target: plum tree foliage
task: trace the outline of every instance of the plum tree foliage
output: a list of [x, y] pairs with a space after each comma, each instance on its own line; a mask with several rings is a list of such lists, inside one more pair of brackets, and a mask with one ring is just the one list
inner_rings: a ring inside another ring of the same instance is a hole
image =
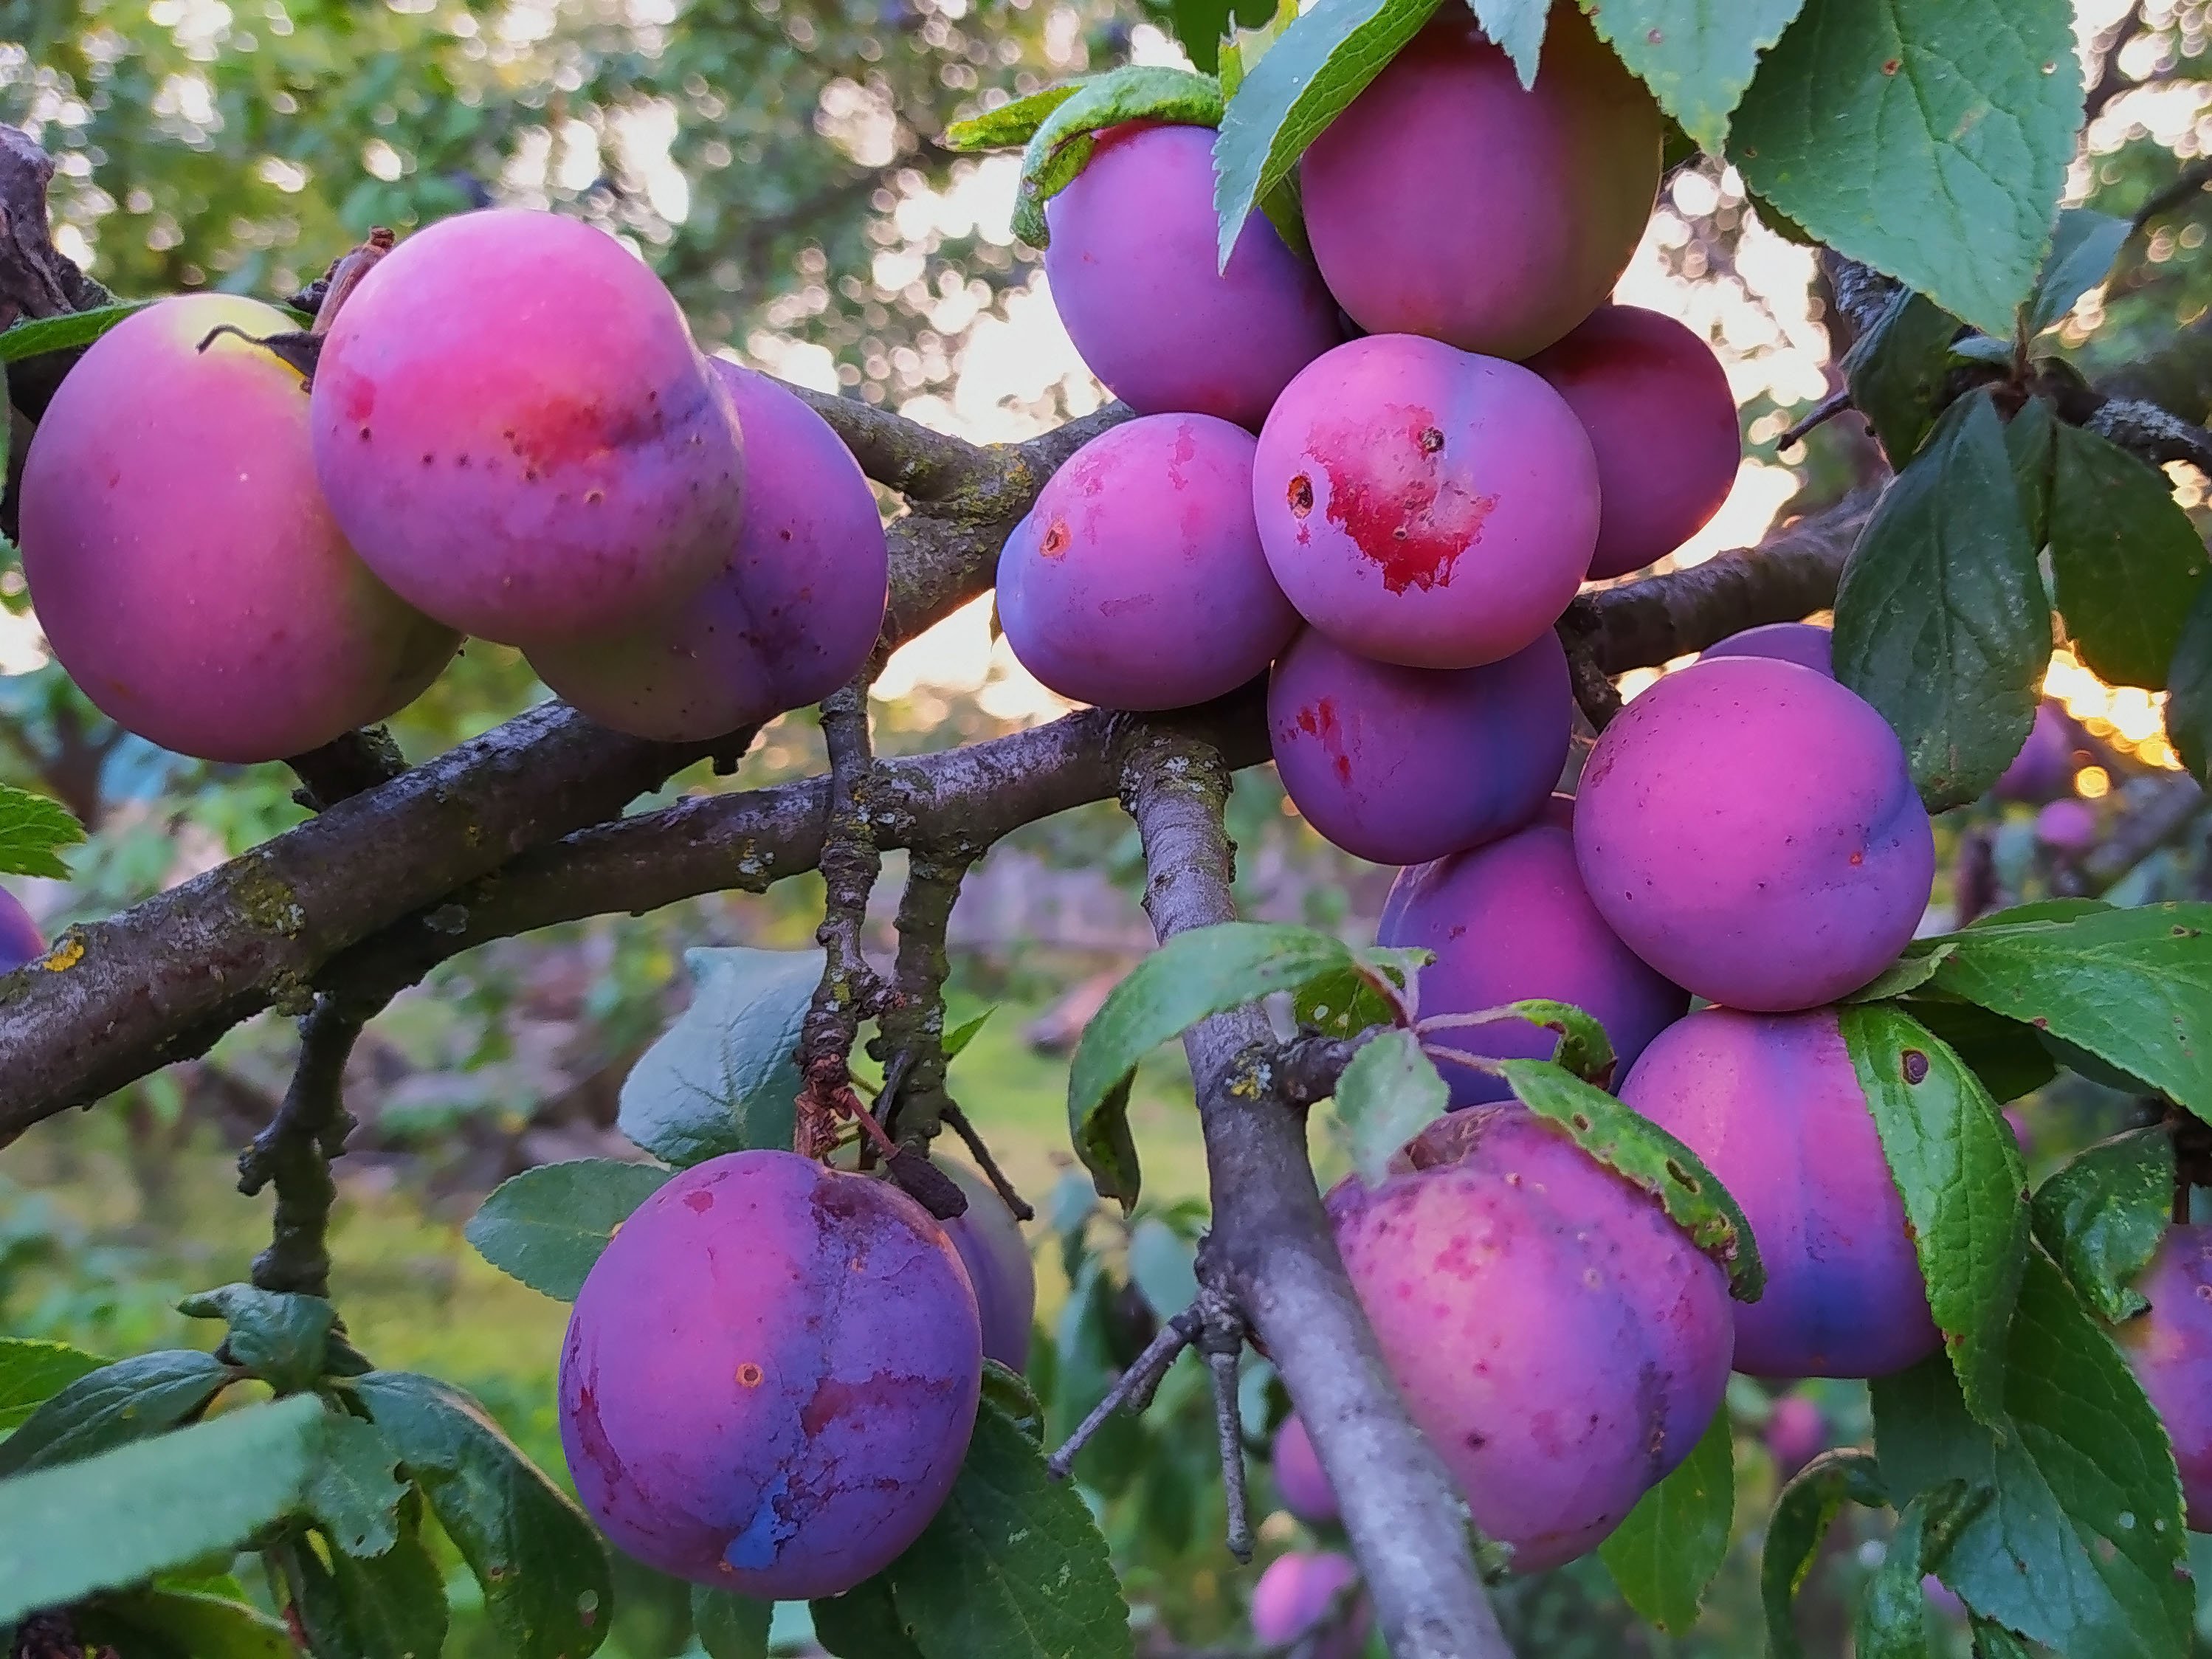
[[[714, 1656], [763, 1655], [794, 1614], [840, 1659], [1120, 1659], [1158, 1621], [1149, 1539], [1255, 1548], [1250, 1455], [1298, 1527], [1243, 1609], [1267, 1651], [1469, 1659], [1547, 1650], [1542, 1597], [1607, 1577], [1638, 1618], [1679, 1638], [1749, 1532], [1774, 1651], [1802, 1651], [1795, 1602], [1845, 1504], [1883, 1540], [1844, 1622], [1861, 1655], [1925, 1654], [1931, 1597], [1996, 1656], [2187, 1655], [2197, 1617], [2187, 1527], [2212, 1523], [2212, 1251], [2191, 1208], [2212, 1162], [2212, 907], [2145, 874], [2198, 830], [2212, 732], [2212, 585], [2194, 510], [2212, 465], [2200, 163], [2097, 120], [2148, 80], [2200, 82], [2203, 32], [2139, 5], [2082, 53], [2059, 1], [1329, 0], [1269, 14], [1182, 0], [1149, 9], [1197, 68], [1123, 62], [1135, 15], [1071, 5], [542, 5], [34, 8], [0, 55], [6, 598], [33, 616], [58, 664], [0, 702], [29, 790], [0, 781], [0, 874], [56, 877], [125, 765], [289, 768], [304, 819], [252, 823], [228, 862], [49, 939], [0, 892], [0, 1144], [151, 1078], [264, 1011], [299, 1018], [293, 1085], [240, 1166], [275, 1214], [247, 1277], [180, 1304], [217, 1341], [114, 1358], [0, 1335], [0, 1624], [14, 1653], [426, 1655], [444, 1648], [459, 1571], [505, 1652], [584, 1659], [635, 1591]], [[467, 1236], [492, 1265], [573, 1308], [555, 1401], [568, 1483], [538, 1468], [469, 1395], [358, 1349], [332, 1297], [330, 1224], [353, 1045], [399, 992], [492, 940], [819, 872], [817, 950], [694, 951], [694, 1001], [630, 1071], [618, 1121], [642, 1157], [527, 1170], [486, 1198]], [[1038, 1214], [1008, 1182], [956, 1087], [945, 930], [965, 872], [1001, 838], [1066, 809], [1119, 798], [1158, 942], [1090, 1019], [1068, 1069], [1071, 1173]], [[1785, 437], [1684, 321], [1610, 301], [1668, 177], [1705, 184], [1698, 270], [1755, 222], [1814, 250], [1835, 389]], [[971, 445], [881, 406], [948, 382], [967, 321], [1038, 259], [1073, 344], [1117, 402], [1017, 445]], [[891, 650], [989, 590], [1008, 644], [1077, 713], [985, 742], [879, 757], [869, 693]], [[1267, 763], [1312, 832], [1398, 872], [1375, 941], [1236, 915], [1231, 775]], [[1207, 1154], [1208, 1203], [1161, 1206], [1145, 1189], [1130, 1086], [1146, 1054], [1180, 1037]], [[1745, 459], [1806, 446], [1803, 496], [1760, 547], [1694, 559]], [[2066, 1073], [2136, 1115], [2032, 1182], [2015, 1102]], [[2056, 646], [2164, 724], [2123, 753], [2057, 702]], [[818, 705], [822, 776], [720, 788], [768, 725]], [[732, 357], [826, 346], [848, 395], [799, 390]], [[1872, 1444], [1829, 1394], [1771, 1394], [1732, 1377], [1868, 1380]], [[907, 854], [890, 962], [871, 957], [871, 904], [890, 851]], [[1024, 254], [949, 205], [995, 178]], [[1066, 1304], [1038, 1340], [1037, 1235], [1056, 1239]], [[1772, 1512], [1743, 1527], [1737, 1476], [1775, 1473]]]

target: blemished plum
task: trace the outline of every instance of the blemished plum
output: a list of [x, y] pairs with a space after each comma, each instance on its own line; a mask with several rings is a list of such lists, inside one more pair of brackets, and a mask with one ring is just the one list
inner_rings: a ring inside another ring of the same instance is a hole
[[2001, 799], [2040, 805], [2071, 794], [2076, 769], [2075, 752], [2082, 742], [2082, 734], [2061, 702], [2047, 697], [2039, 703], [2031, 730], [2021, 749], [1994, 787], [1993, 793]]
[[1741, 656], [1761, 657], [1795, 663], [1832, 678], [1832, 631], [1817, 624], [1798, 622], [1767, 624], [1740, 631], [1705, 649], [1700, 659]]
[[395, 713], [430, 684], [459, 646], [456, 635], [404, 604], [350, 549], [319, 488], [310, 448], [310, 402], [296, 370], [252, 341], [228, 334], [198, 347], [219, 326], [258, 337], [290, 330], [292, 319], [273, 307], [239, 296], [201, 295], [168, 299], [129, 318], [94, 343], [64, 380], [29, 445], [21, 484], [21, 541], [24, 570], [38, 621], [61, 665], [90, 700], [119, 725], [160, 746], [210, 761], [246, 763], [295, 757]]
[[[1476, 849], [1401, 871], [1383, 906], [1377, 942], [1384, 946], [1425, 948], [1435, 958], [1419, 971], [1420, 1014], [1472, 1013], [1528, 998], [1559, 1000], [1578, 1006], [1600, 1021], [1614, 1048], [1621, 1073], [1661, 1031], [1687, 1012], [1688, 994], [1644, 963], [1608, 929], [1583, 887], [1576, 862], [1571, 827], [1572, 800], [1557, 796], [1541, 818], [1514, 834]], [[1445, 1028], [1437, 1039], [1449, 1048], [1496, 1058], [1549, 1058], [1557, 1048], [1558, 1033], [1516, 1019], [1482, 1026]], [[1511, 1091], [1501, 1079], [1446, 1060], [1439, 1063], [1455, 1109], [1506, 1098]]]
[[1782, 1480], [1790, 1480], [1828, 1446], [1830, 1431], [1826, 1416], [1817, 1403], [1801, 1394], [1790, 1394], [1775, 1401], [1763, 1438]]
[[984, 1176], [960, 1162], [940, 1157], [934, 1163], [963, 1192], [969, 1206], [962, 1215], [942, 1224], [968, 1273], [977, 1301], [984, 1356], [1020, 1372], [1026, 1367], [1032, 1334], [1036, 1292], [1034, 1264], [1018, 1219]]
[[1291, 1552], [1272, 1561], [1254, 1588], [1249, 1617], [1255, 1636], [1267, 1648], [1284, 1648], [1308, 1636], [1339, 1606], [1345, 1607], [1340, 1620], [1301, 1652], [1308, 1659], [1355, 1659], [1364, 1650], [1372, 1618], [1372, 1608], [1364, 1595], [1346, 1595], [1358, 1585], [1359, 1573], [1351, 1559], [1337, 1552]]
[[667, 741], [704, 740], [823, 699], [860, 671], [881, 632], [888, 588], [887, 544], [875, 498], [855, 459], [823, 419], [796, 396], [764, 375], [720, 360], [709, 362], [731, 396], [744, 431], [749, 478], [743, 524], [718, 574], [676, 617], [623, 635], [541, 647], [528, 653], [532, 666], [554, 691], [599, 723], [634, 735]]
[[1310, 623], [1352, 651], [1381, 661], [1437, 669], [1474, 667], [1514, 655], [1549, 630], [1583, 580], [1595, 543], [1600, 509], [1597, 465], [1583, 429], [1561, 397], [1528, 368], [1400, 333], [1357, 339], [1316, 359], [1285, 389], [1261, 433], [1255, 469], [1254, 503], [1268, 563], [1290, 600]]
[[1239, 427], [1209, 415], [1166, 414], [1131, 420], [1092, 439], [1054, 473], [1003, 549], [997, 574], [1000, 623], [1018, 659], [1042, 684], [1066, 698], [1104, 707], [1147, 711], [1181, 708], [1224, 696], [1262, 672], [1297, 629], [1297, 617], [1269, 571], [1252, 514], [1253, 437]]
[[605, 232], [547, 212], [490, 209], [445, 219], [407, 238], [371, 270], [345, 301], [321, 349], [313, 395], [315, 466], [337, 519], [364, 559], [400, 595], [449, 626], [489, 639], [524, 646], [610, 636], [674, 613], [725, 563], [739, 527], [745, 465], [737, 417], [720, 380], [708, 369], [673, 300], [648, 269]]
[[1615, 1528], [1644, 1492], [1680, 1463], [1723, 1401], [1734, 1337], [1724, 1276], [1650, 1196], [1595, 1161], [1558, 1129], [1516, 1105], [1492, 1104], [1451, 1115], [1423, 1132], [1400, 1156], [1401, 1170], [1371, 1190], [1352, 1176], [1327, 1201], [1346, 1267], [1412, 1416], [1459, 1486], [1479, 1528], [1514, 1548], [1513, 1567], [1526, 1573], [1557, 1565], [1589, 1551]]
[[2148, 1301], [2149, 1308], [2118, 1327], [2118, 1343], [2168, 1433], [2179, 1467], [2191, 1530], [2212, 1532], [2212, 1227], [2196, 1224], [2170, 1227], [2148, 1268], [2136, 1279], [2134, 1287]]
[[982, 1353], [975, 1297], [953, 1244], [920, 1205], [885, 1182], [831, 1170], [787, 1152], [751, 1151], [714, 1158], [670, 1180], [621, 1226], [590, 1273], [572, 1311], [560, 1369], [561, 1429], [568, 1466], [583, 1503], [612, 1541], [642, 1562], [678, 1577], [763, 1600], [837, 1595], [884, 1567], [916, 1538], [948, 1495], [966, 1452], [979, 1401]]
[[0, 974], [8, 973], [39, 958], [46, 951], [46, 944], [39, 928], [20, 902], [4, 890], [0, 888]]
[[1771, 1377], [1885, 1376], [1915, 1364], [1939, 1346], [1905, 1212], [1833, 1009], [1773, 1016], [1707, 1007], [1672, 1025], [1648, 1047], [1618, 1091], [1624, 1102], [1687, 1145], [1736, 1199], [1750, 1224], [1766, 1272], [1766, 1289], [1758, 1303], [1735, 1304], [1735, 1369]]
[[1310, 1525], [1333, 1522], [1340, 1517], [1339, 1504], [1301, 1419], [1294, 1413], [1284, 1419], [1276, 1434], [1272, 1448], [1272, 1469], [1278, 1492], [1290, 1512]]
[[1595, 580], [1625, 575], [1674, 551], [1711, 520], [1731, 493], [1742, 457], [1736, 407], [1725, 373], [1706, 341], [1672, 318], [1639, 307], [1604, 305], [1527, 364], [1560, 392], [1589, 434], [1598, 468], [1602, 502], [1597, 544], [1588, 574]]
[[1478, 845], [1524, 825], [1545, 806], [1565, 761], [1574, 711], [1569, 668], [1557, 635], [1547, 632], [1522, 651], [1497, 663], [1459, 671], [1409, 668], [1360, 658], [1310, 627], [1302, 631], [1276, 662], [1268, 687], [1268, 720], [1273, 751], [1283, 787], [1304, 818], [1328, 840], [1357, 856], [1385, 864], [1414, 864]]
[[1643, 234], [1659, 183], [1663, 118], [1652, 100], [1572, 7], [1554, 8], [1534, 88], [1524, 91], [1511, 64], [1462, 7], [1443, 9], [1304, 152], [1299, 173], [1308, 237], [1327, 284], [1350, 316], [1368, 331], [1421, 333], [1476, 352], [1522, 359], [1559, 340], [1607, 299]]
[[1097, 134], [1097, 149], [1077, 178], [1048, 202], [1045, 270], [1054, 305], [1084, 362], [1114, 393], [1141, 414], [1198, 411], [1256, 429], [1281, 389], [1301, 368], [1341, 339], [1336, 306], [1310, 262], [1291, 251], [1261, 212], [1249, 218], [1224, 270], [1218, 266], [1212, 130], [1199, 126], [1132, 122]]
[[1629, 702], [1600, 737], [1581, 775], [1574, 823], [1577, 859], [1589, 896], [1609, 926], [1649, 964], [1698, 996], [1733, 1007], [1767, 1012], [1810, 1008], [1851, 992], [1887, 968], [1914, 934], [1933, 888], [1934, 836], [1895, 733], [1874, 708], [1835, 681], [1790, 662], [1745, 655], [1704, 660], [1666, 676]]

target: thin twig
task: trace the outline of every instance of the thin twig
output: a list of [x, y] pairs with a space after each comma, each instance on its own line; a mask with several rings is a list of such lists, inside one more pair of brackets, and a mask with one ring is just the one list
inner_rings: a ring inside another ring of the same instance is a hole
[[1777, 441], [1778, 449], [1788, 449], [1799, 444], [1815, 429], [1852, 407], [1852, 400], [1847, 387], [1832, 392], [1819, 401], [1808, 413], [1787, 428]]
[[1077, 1457], [1116, 1410], [1127, 1407], [1133, 1413], [1141, 1413], [1149, 1404], [1161, 1380], [1184, 1348], [1198, 1339], [1204, 1320], [1194, 1306], [1170, 1318], [1077, 1427], [1047, 1459], [1048, 1474], [1054, 1480], [1066, 1480]]
[[1253, 1550], [1239, 1395], [1239, 1364], [1249, 1332], [1232, 1298], [1209, 1285], [1202, 1288], [1198, 1306], [1202, 1310], [1204, 1323], [1196, 1344], [1208, 1368], [1226, 1507], [1226, 1547], [1239, 1562], [1249, 1562]]
[[[946, 1061], [944, 1052], [945, 985], [951, 966], [945, 933], [973, 854], [918, 847], [912, 851], [896, 925], [899, 940], [890, 994], [883, 999], [878, 1034], [870, 1043], [870, 1053], [885, 1066], [885, 1087], [879, 1108], [885, 1115], [885, 1127], [903, 1141], [926, 1145], [952, 1101], [945, 1087]], [[891, 1088], [895, 1067], [899, 1086]]]
[[2165, 781], [2150, 798], [2127, 812], [2114, 832], [2069, 872], [2064, 890], [2070, 896], [2098, 896], [2109, 890], [2158, 851], [2184, 838], [2208, 806], [2205, 793], [2192, 778], [2184, 773]]
[[328, 1224], [337, 1190], [330, 1170], [356, 1122], [343, 1104], [343, 1071], [369, 1014], [356, 1006], [324, 996], [300, 1022], [301, 1049], [293, 1079], [273, 1121], [240, 1152], [239, 1191], [252, 1197], [273, 1182], [276, 1194], [271, 1243], [254, 1258], [252, 1282], [259, 1289], [326, 1297], [329, 1291]]
[[957, 1134], [1002, 1201], [1018, 1221], [1034, 1220], [1036, 1212], [1017, 1191], [960, 1107], [949, 1102], [942, 1109], [941, 1121]]

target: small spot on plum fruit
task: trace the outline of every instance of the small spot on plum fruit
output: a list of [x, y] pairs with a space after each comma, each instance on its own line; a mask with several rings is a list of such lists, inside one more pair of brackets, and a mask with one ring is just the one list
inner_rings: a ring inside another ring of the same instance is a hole
[[1065, 520], [1055, 519], [1048, 527], [1041, 544], [1040, 550], [1046, 557], [1055, 557], [1063, 555], [1072, 538], [1072, 532]]
[[763, 1370], [757, 1363], [748, 1361], [739, 1365], [735, 1373], [738, 1382], [744, 1388], [750, 1389], [759, 1386], [764, 1376]]
[[1440, 428], [1433, 425], [1422, 428], [1418, 436], [1419, 447], [1425, 453], [1433, 454], [1441, 451], [1444, 444], [1444, 437]]
[[1310, 512], [1313, 503], [1313, 493], [1310, 477], [1304, 474], [1298, 474], [1291, 480], [1286, 494], [1286, 500], [1294, 516], [1303, 518]]

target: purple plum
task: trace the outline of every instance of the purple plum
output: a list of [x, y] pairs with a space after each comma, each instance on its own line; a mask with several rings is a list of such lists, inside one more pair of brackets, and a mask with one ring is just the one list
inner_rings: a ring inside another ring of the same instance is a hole
[[1358, 657], [1314, 629], [1306, 629], [1278, 659], [1269, 682], [1268, 719], [1273, 752], [1284, 787], [1300, 813], [1328, 840], [1357, 856], [1385, 864], [1413, 864], [1472, 848], [1516, 830], [1542, 809], [1565, 765], [1574, 709], [1566, 654], [1555, 635], [1547, 631], [1519, 653], [1486, 666], [1454, 671], [1403, 667]]
[[1767, 624], [1740, 631], [1706, 648], [1699, 660], [1735, 656], [1764, 657], [1797, 664], [1832, 678], [1832, 634], [1829, 629], [1813, 623], [1797, 622]]
[[1311, 1525], [1336, 1522], [1340, 1514], [1337, 1499], [1300, 1418], [1294, 1413], [1285, 1419], [1274, 1438], [1272, 1453], [1272, 1467], [1278, 1493], [1291, 1513]]
[[0, 974], [5, 974], [38, 959], [46, 952], [46, 945], [37, 925], [19, 901], [3, 889], [0, 889]]
[[1036, 1294], [1034, 1263], [1018, 1221], [985, 1176], [965, 1164], [940, 1156], [934, 1163], [967, 1197], [969, 1207], [962, 1215], [943, 1224], [967, 1271], [978, 1303], [983, 1355], [1019, 1372], [1026, 1368], [1032, 1334]]
[[1742, 655], [1704, 660], [1666, 676], [1630, 702], [1598, 739], [1582, 773], [1574, 826], [1578, 861], [1589, 895], [1607, 923], [1646, 963], [1698, 996], [1736, 1008], [1776, 1012], [1812, 1007], [1858, 988], [1889, 966], [1912, 937], [1933, 889], [1934, 836], [1896, 734], [1872, 707], [1836, 682], [1791, 662]]
[[1239, 427], [1209, 415], [1164, 414], [1129, 421], [1089, 441], [1054, 475], [1006, 544], [998, 568], [998, 608], [1005, 635], [1020, 662], [1047, 687], [1074, 701], [1139, 711], [1177, 708], [1224, 696], [1262, 672], [1294, 632], [1298, 618], [1272, 576], [1254, 522], [1251, 497], [1254, 439]]
[[854, 459], [823, 419], [794, 394], [766, 376], [719, 360], [709, 362], [731, 396], [744, 432], [749, 480], [744, 521], [720, 574], [677, 617], [632, 633], [532, 650], [528, 660], [549, 686], [586, 714], [616, 730], [664, 741], [704, 740], [817, 702], [854, 678], [866, 662], [881, 629], [887, 594], [888, 563], [884, 532], [873, 494]]
[[1402, 333], [1358, 339], [1316, 359], [1284, 391], [1260, 434], [1253, 497], [1267, 561], [1291, 603], [1316, 628], [1359, 655], [1419, 668], [1455, 669], [1496, 662], [1525, 649], [1551, 629], [1587, 574], [1599, 523], [1598, 470], [1589, 439], [1564, 399], [1529, 369]]
[[348, 544], [318, 485], [310, 447], [310, 402], [296, 370], [249, 339], [227, 335], [199, 346], [219, 326], [258, 338], [292, 329], [293, 320], [270, 306], [232, 295], [198, 295], [168, 299], [127, 319], [94, 343], [63, 380], [27, 451], [21, 489], [21, 560], [37, 620], [61, 665], [90, 700], [119, 725], [160, 746], [207, 760], [246, 763], [297, 756], [394, 713], [426, 689], [453, 654], [459, 639], [395, 597]]
[[1736, 406], [1724, 370], [1705, 340], [1668, 316], [1633, 306], [1602, 306], [1561, 339], [1527, 362], [1562, 395], [1589, 434], [1600, 474], [1601, 508], [1597, 544], [1588, 574], [1594, 579], [1620, 577], [1674, 552], [1712, 519], [1731, 492], [1742, 457]]
[[669, 1181], [620, 1227], [592, 1270], [574, 1304], [560, 1365], [561, 1431], [569, 1468], [584, 1504], [616, 1545], [665, 1573], [761, 1600], [838, 1595], [883, 1568], [917, 1537], [947, 1497], [964, 1457], [979, 1401], [982, 1352], [975, 1297], [952, 1243], [918, 1204], [886, 1182], [831, 1170], [787, 1152], [752, 1151], [710, 1158]]
[[1368, 331], [1418, 333], [1499, 357], [1524, 358], [1559, 339], [1607, 299], [1643, 234], [1659, 183], [1663, 118], [1651, 98], [1572, 7], [1554, 7], [1534, 88], [1523, 90], [1511, 62], [1482, 33], [1466, 7], [1446, 7], [1316, 139], [1300, 162], [1301, 198], [1309, 235], [1325, 281], [1346, 311]]
[[[1599, 1020], [1613, 1046], [1622, 1073], [1658, 1034], [1687, 1011], [1688, 994], [1646, 965], [1611, 932], [1589, 899], [1577, 867], [1571, 830], [1572, 801], [1558, 796], [1544, 817], [1516, 833], [1472, 851], [1404, 870], [1394, 883], [1383, 908], [1377, 940], [1383, 946], [1426, 948], [1436, 958], [1419, 972], [1419, 1013], [1471, 1013], [1527, 999], [1550, 999], [1577, 1006]], [[1558, 1033], [1518, 1020], [1441, 1030], [1437, 1039], [1448, 1047], [1497, 1058], [1549, 1058], [1558, 1046]], [[1509, 1097], [1509, 1087], [1494, 1077], [1447, 1060], [1442, 1066], [1455, 1109]]]
[[1992, 788], [1999, 799], [2041, 805], [2072, 794], [2076, 769], [2075, 751], [2085, 739], [2062, 702], [2047, 697], [2039, 703], [2031, 730], [2021, 750]]
[[2149, 1302], [2148, 1309], [2118, 1327], [2118, 1343], [2168, 1432], [2180, 1474], [2190, 1529], [2212, 1532], [2212, 1226], [2184, 1224], [2172, 1227], [2134, 1287]]
[[1286, 1647], [1310, 1636], [1340, 1603], [1346, 1608], [1340, 1622], [1298, 1650], [1304, 1659], [1355, 1659], [1364, 1650], [1372, 1618], [1371, 1606], [1364, 1595], [1347, 1595], [1359, 1583], [1358, 1569], [1349, 1558], [1337, 1552], [1291, 1552], [1272, 1561], [1255, 1587], [1249, 1612], [1253, 1632], [1261, 1643], [1270, 1648]]
[[1905, 1369], [1936, 1350], [1941, 1339], [1929, 1315], [1920, 1268], [1904, 1209], [1833, 1009], [1775, 1016], [1707, 1007], [1675, 1024], [1648, 1047], [1618, 1091], [1623, 1102], [1686, 1144], [1737, 1200], [1751, 1225], [1767, 1276], [1760, 1300], [1735, 1305], [1735, 1368], [1754, 1376], [1873, 1377]]
[[1724, 1277], [1651, 1197], [1589, 1158], [1559, 1129], [1513, 1105], [1487, 1105], [1454, 1114], [1425, 1129], [1400, 1156], [1401, 1170], [1371, 1190], [1354, 1176], [1335, 1188], [1327, 1201], [1346, 1267], [1411, 1414], [1460, 1486], [1478, 1528], [1513, 1548], [1516, 1571], [1538, 1571], [1587, 1553], [1615, 1528], [1644, 1492], [1679, 1464], [1708, 1426], [1723, 1396], [1734, 1335]]
[[1830, 1430], [1825, 1413], [1814, 1401], [1802, 1395], [1790, 1394], [1775, 1401], [1765, 1431], [1765, 1443], [1783, 1480], [1790, 1480], [1829, 1445]]
[[2086, 853], [2098, 842], [2101, 830], [2100, 815], [2094, 803], [2069, 795], [2050, 802], [2039, 809], [2034, 822], [2035, 836], [2043, 847], [2059, 854], [2071, 856]]
[[1218, 267], [1213, 193], [1213, 131], [1200, 126], [1131, 123], [1104, 131], [1079, 175], [1048, 202], [1045, 270], [1054, 302], [1085, 362], [1113, 392], [1140, 413], [1193, 412], [1212, 415], [1256, 430], [1285, 385], [1306, 363], [1341, 340], [1336, 307], [1313, 264], [1289, 250], [1262, 213], [1249, 217], [1224, 271]]
[[725, 564], [739, 528], [744, 469], [740, 429], [726, 390], [696, 349], [675, 301], [641, 260], [604, 231], [548, 212], [495, 209], [446, 218], [399, 242], [353, 289], [324, 340], [312, 395], [315, 469], [337, 520], [362, 557], [402, 598], [464, 632], [524, 647], [612, 636], [676, 614]]

